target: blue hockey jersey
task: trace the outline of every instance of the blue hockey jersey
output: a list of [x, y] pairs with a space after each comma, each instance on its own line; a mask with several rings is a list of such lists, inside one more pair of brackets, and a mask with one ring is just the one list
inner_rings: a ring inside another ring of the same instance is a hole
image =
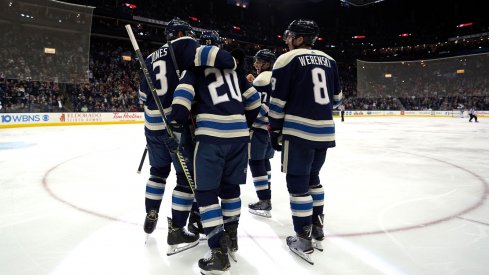
[[321, 51], [309, 49], [296, 49], [280, 56], [275, 63], [272, 72], [272, 91], [269, 114], [270, 126], [272, 131], [281, 131], [283, 138], [317, 148], [335, 147], [335, 128], [332, 109], [341, 103], [342, 97], [337, 66], [335, 60]]
[[177, 122], [181, 124], [185, 123], [191, 108], [196, 117], [196, 124], [195, 137], [197, 141], [202, 141], [210, 143], [218, 143], [225, 144], [239, 142], [249, 142], [249, 130], [246, 118], [245, 113], [253, 113], [250, 117], [256, 117], [258, 111], [261, 103], [260, 95], [245, 79], [240, 80], [236, 71], [230, 69], [204, 68], [195, 68], [185, 72], [174, 94], [174, 98], [172, 106], [172, 118]]
[[262, 105], [258, 116], [254, 122], [252, 126], [253, 130], [259, 130], [268, 131], [269, 122], [268, 115], [269, 108], [268, 107], [270, 101], [271, 89], [271, 79], [272, 71], [264, 71], [257, 76], [253, 81], [253, 85], [261, 95]]
[[[193, 38], [187, 36], [176, 39], [172, 41], [172, 47], [178, 67], [180, 71], [191, 68], [195, 66], [213, 66], [221, 68], [236, 68], [236, 63], [233, 57], [229, 53], [214, 46], [202, 46]], [[171, 105], [173, 97], [173, 93], [179, 82], [170, 52], [168, 44], [165, 44], [146, 58], [145, 62], [151, 76], [154, 87], [164, 109], [165, 115], [171, 114]], [[163, 120], [143, 74], [139, 89], [139, 98], [144, 103], [145, 123], [145, 128], [146, 134], [155, 135], [160, 135], [165, 128]]]

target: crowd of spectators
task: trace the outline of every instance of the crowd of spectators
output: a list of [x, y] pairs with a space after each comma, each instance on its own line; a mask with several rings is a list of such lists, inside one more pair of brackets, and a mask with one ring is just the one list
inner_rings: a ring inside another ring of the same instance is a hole
[[[93, 38], [91, 44], [91, 51], [88, 76], [89, 83], [60, 84], [55, 82], [41, 81], [34, 81], [27, 79], [7, 79], [4, 75], [0, 75], [0, 92], [1, 112], [57, 112], [64, 111], [87, 112], [134, 112], [142, 110], [138, 97], [138, 86], [140, 74], [139, 64], [131, 53], [128, 41], [99, 38]], [[403, 85], [388, 86], [375, 83], [361, 83], [357, 86], [357, 68], [355, 63], [339, 65], [342, 86], [347, 109], [354, 110], [454, 110], [461, 104], [468, 107], [472, 106], [480, 110], [489, 110], [489, 80], [482, 77], [475, 79], [460, 79], [445, 83], [453, 89], [448, 93], [440, 84], [427, 79], [412, 79], [412, 89], [403, 89]], [[361, 93], [366, 85], [371, 92], [367, 94]], [[132, 57], [129, 61], [122, 59], [124, 55]], [[252, 57], [248, 56], [248, 63], [252, 62]]]
[[[28, 75], [33, 70], [24, 66], [22, 62], [15, 62], [15, 67], [8, 65], [4, 68], [14, 68], [21, 73], [13, 77], [10, 72], [0, 70], [0, 112], [32, 112], [36, 111], [49, 112], [64, 111], [87, 112], [124, 112], [141, 111], [141, 105], [138, 99], [139, 68], [123, 26], [130, 21], [126, 21], [99, 15], [94, 17], [90, 45], [89, 71], [84, 73], [89, 81], [73, 81], [69, 84], [59, 83], [55, 80], [33, 80]], [[357, 75], [357, 64], [354, 59], [382, 61], [425, 59], [460, 53], [471, 53], [487, 49], [489, 38], [483, 36], [430, 44], [381, 48], [364, 47], [355, 54], [349, 54], [349, 58], [337, 58], [345, 101], [348, 110], [447, 110], [456, 109], [460, 104], [477, 108], [489, 110], [489, 81], [483, 77], [445, 81], [445, 86], [422, 75], [414, 75], [401, 83], [400, 79], [393, 78], [391, 84], [367, 81]], [[229, 13], [218, 11], [221, 7], [210, 5], [202, 7], [200, 1], [180, 0], [144, 2], [145, 9], [132, 10], [124, 7], [116, 11], [127, 15], [128, 20], [132, 20], [133, 15], [165, 21], [177, 16], [187, 20], [195, 16], [190, 22], [195, 28], [218, 29], [226, 39], [225, 49], [231, 50], [237, 47], [244, 49], [247, 55], [246, 67], [251, 73], [253, 56], [259, 50], [265, 47], [273, 50], [279, 55], [286, 51], [277, 35], [277, 31], [260, 21], [244, 16], [245, 12]], [[164, 40], [164, 27], [158, 24], [132, 23], [144, 55], [156, 49]], [[112, 13], [116, 1], [109, 0], [101, 1], [79, 0], [80, 4], [97, 6]], [[319, 43], [319, 48], [334, 57], [343, 56], [345, 50], [328, 48]], [[0, 55], [8, 62], [9, 51], [17, 51], [15, 47], [1, 48]], [[5, 34], [11, 37], [14, 31], [5, 29]], [[33, 35], [30, 41], [35, 41], [44, 38]], [[131, 60], [123, 60], [123, 56], [131, 57]], [[156, 10], [160, 12], [156, 15], [152, 12]], [[451, 90], [447, 92], [447, 85]]]

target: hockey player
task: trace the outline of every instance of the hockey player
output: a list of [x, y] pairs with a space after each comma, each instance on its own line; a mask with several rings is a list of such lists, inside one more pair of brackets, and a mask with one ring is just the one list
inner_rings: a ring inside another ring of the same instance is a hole
[[[158, 219], [158, 215], [172, 161], [176, 171], [177, 183], [172, 195], [172, 218], [168, 218], [168, 235], [167, 239], [168, 247], [167, 255], [171, 255], [192, 247], [198, 244], [199, 236], [194, 227], [194, 233], [187, 232], [184, 227], [194, 200], [194, 194], [188, 183], [187, 179], [174, 153], [169, 152], [175, 150], [178, 145], [173, 140], [168, 138], [163, 120], [146, 82], [143, 76], [140, 86], [140, 99], [144, 102], [145, 122], [145, 134], [148, 148], [150, 165], [150, 177], [147, 182], [145, 198], [146, 214], [144, 230], [147, 234], [151, 234], [155, 229]], [[167, 41], [171, 41], [171, 46], [177, 64], [174, 64], [169, 44], [164, 45], [149, 55], [145, 61], [158, 95], [167, 116], [168, 115], [173, 97], [173, 92], [178, 84], [178, 78], [176, 70], [176, 65], [180, 70], [196, 66], [211, 66], [215, 65], [227, 68], [235, 68], [235, 61], [229, 53], [220, 51], [216, 46], [204, 52], [198, 42], [192, 37], [193, 33], [190, 24], [177, 18], [170, 21], [166, 29]], [[186, 158], [191, 159], [193, 155], [193, 148], [190, 140], [190, 134], [184, 130], [172, 129], [176, 132], [184, 132], [182, 136], [183, 153]], [[190, 216], [189, 227], [199, 218]]]
[[469, 115], [470, 117], [469, 122], [472, 122], [472, 119], [475, 119], [475, 122], [478, 122], [477, 112], [475, 108], [473, 106], [469, 111]]
[[229, 274], [230, 264], [228, 255], [238, 250], [237, 232], [241, 208], [240, 184], [246, 184], [247, 162], [247, 145], [249, 141], [249, 131], [245, 112], [254, 112], [255, 118], [261, 103], [259, 94], [245, 78], [238, 78], [236, 71], [211, 68], [195, 68], [185, 72], [175, 92], [172, 107], [172, 117], [178, 124], [184, 124], [190, 111], [196, 114], [196, 128], [195, 135], [196, 143], [194, 155], [194, 171], [196, 186], [196, 198], [199, 205], [203, 227], [206, 234], [211, 252], [210, 257], [200, 259], [198, 264], [202, 274]]
[[338, 107], [339, 112], [340, 110], [341, 121], [344, 122], [345, 109], [345, 107], [346, 109], [345, 104], [340, 104]]
[[296, 235], [287, 237], [286, 242], [289, 249], [313, 265], [312, 255], [315, 247], [322, 251], [321, 242], [324, 238], [323, 227], [323, 218], [324, 190], [320, 183], [319, 174], [321, 168], [325, 161], [327, 149], [335, 146], [335, 128], [332, 113], [332, 109], [341, 103], [342, 95], [340, 87], [337, 65], [334, 59], [320, 51], [311, 49], [318, 36], [319, 28], [313, 20], [293, 20], [285, 31], [284, 39], [290, 51], [282, 55], [276, 60], [272, 73], [272, 90], [269, 115], [273, 148], [282, 152], [282, 172], [286, 173], [286, 178], [292, 214], [292, 219]]
[[[270, 160], [274, 154], [268, 130], [268, 118], [266, 114], [268, 110], [264, 108], [264, 115], [259, 117], [253, 124], [250, 134], [251, 139], [249, 153], [249, 166], [253, 177], [253, 181], [259, 201], [248, 205], [250, 213], [264, 217], [271, 218], [271, 169]], [[269, 103], [271, 88], [271, 71], [276, 58], [275, 54], [271, 51], [267, 49], [261, 49], [255, 55], [255, 59], [254, 66], [257, 71], [257, 76], [253, 81], [253, 85], [261, 94], [262, 102], [265, 108]]]

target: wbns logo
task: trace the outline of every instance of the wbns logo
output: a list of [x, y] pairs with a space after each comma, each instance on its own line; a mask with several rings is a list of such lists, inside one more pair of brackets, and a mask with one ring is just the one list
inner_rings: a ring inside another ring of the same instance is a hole
[[[8, 123], [15, 122], [13, 123], [24, 122], [38, 122], [42, 119], [40, 115], [2, 115], [1, 118], [1, 122], [4, 123]], [[45, 114], [42, 118], [45, 121], [49, 120], [49, 119]]]

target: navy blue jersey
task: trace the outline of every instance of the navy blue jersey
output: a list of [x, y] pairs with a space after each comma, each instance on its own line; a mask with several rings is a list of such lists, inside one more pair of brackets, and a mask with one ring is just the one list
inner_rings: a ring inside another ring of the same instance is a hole
[[321, 51], [309, 49], [296, 49], [280, 56], [275, 63], [272, 73], [272, 91], [269, 114], [270, 126], [272, 131], [281, 131], [284, 139], [295, 141], [316, 148], [335, 146], [335, 129], [332, 109], [341, 103], [342, 98], [336, 61]]
[[[196, 40], [190, 37], [182, 37], [172, 41], [172, 47], [179, 70], [182, 71], [195, 66], [215, 66], [221, 68], [235, 68], [236, 64], [234, 59], [229, 53], [214, 46], [200, 46]], [[177, 86], [179, 81], [167, 43], [146, 58], [145, 62], [151, 76], [153, 84], [162, 104], [166, 115], [170, 115], [173, 96], [173, 92]], [[139, 93], [140, 100], [144, 102], [145, 122], [145, 129], [146, 133], [156, 135], [161, 133], [165, 128], [162, 118], [155, 101], [148, 87], [146, 80], [143, 75], [140, 85]]]
[[209, 143], [224, 143], [249, 142], [249, 131], [245, 113], [254, 113], [255, 118], [261, 103], [260, 94], [245, 79], [240, 80], [236, 71], [229, 69], [205, 68], [195, 68], [185, 72], [174, 94], [174, 98], [172, 108], [172, 118], [179, 123], [185, 123], [187, 115], [193, 107], [193, 113], [196, 114], [196, 127], [195, 136], [197, 141], [203, 141]]
[[268, 131], [269, 122], [267, 114], [268, 114], [268, 107], [270, 99], [271, 91], [271, 79], [272, 71], [264, 71], [257, 76], [253, 81], [253, 85], [261, 95], [262, 102], [262, 106], [259, 114], [252, 126], [253, 130], [259, 130]]

